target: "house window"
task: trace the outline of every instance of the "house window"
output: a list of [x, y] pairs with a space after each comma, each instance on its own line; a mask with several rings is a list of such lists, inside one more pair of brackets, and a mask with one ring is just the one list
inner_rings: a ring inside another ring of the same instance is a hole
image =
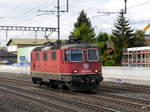
[[51, 54], [52, 60], [56, 60], [56, 52], [51, 52]]

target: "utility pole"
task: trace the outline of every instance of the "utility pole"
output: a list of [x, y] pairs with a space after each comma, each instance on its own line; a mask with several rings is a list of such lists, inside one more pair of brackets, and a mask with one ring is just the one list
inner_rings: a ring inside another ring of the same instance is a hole
[[57, 29], [58, 41], [60, 41], [60, 13], [63, 12], [69, 12], [69, 0], [66, 0], [66, 10], [60, 10], [60, 0], [57, 0], [57, 11], [55, 10], [37, 10], [40, 12], [49, 12], [53, 13], [57, 12]]
[[58, 41], [60, 41], [60, 0], [57, 0], [57, 19], [58, 27], [57, 25], [58, 29]]
[[124, 12], [126, 15], [127, 11], [127, 0], [124, 0], [125, 4], [125, 8]]

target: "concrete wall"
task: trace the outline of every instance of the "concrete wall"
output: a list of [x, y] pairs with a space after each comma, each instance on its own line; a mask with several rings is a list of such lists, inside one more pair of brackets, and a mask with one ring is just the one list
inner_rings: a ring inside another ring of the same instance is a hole
[[30, 66], [23, 66], [9, 65], [0, 65], [0, 72], [4, 72], [15, 73], [28, 74], [30, 74]]
[[150, 85], [150, 67], [103, 67], [103, 72], [104, 80], [107, 81], [121, 82], [121, 83], [123, 82], [128, 83], [139, 84], [146, 85]]

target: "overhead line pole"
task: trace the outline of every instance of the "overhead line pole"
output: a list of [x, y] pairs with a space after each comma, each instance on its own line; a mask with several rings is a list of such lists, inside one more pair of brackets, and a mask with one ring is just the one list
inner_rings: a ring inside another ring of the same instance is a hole
[[127, 11], [127, 0], [124, 0], [125, 4], [125, 12], [124, 12], [126, 15]]
[[[36, 32], [40, 31], [41, 32], [46, 32], [44, 33], [49, 32], [55, 32], [57, 28], [45, 27], [35, 27], [21, 26], [0, 26], [0, 30], [4, 30], [5, 32], [6, 37], [6, 41], [7, 41], [8, 35], [8, 31], [32, 31]], [[34, 35], [37, 37], [37, 34]]]
[[58, 25], [57, 23], [58, 27], [57, 25], [58, 29], [58, 42], [60, 39], [60, 0], [57, 0], [57, 19]]
[[48, 12], [53, 13], [57, 12], [57, 31], [58, 37], [58, 41], [60, 41], [60, 12], [69, 12], [69, 0], [66, 0], [66, 9], [64, 10], [60, 10], [60, 0], [57, 0], [57, 7], [56, 5], [57, 10], [37, 10], [40, 12]]

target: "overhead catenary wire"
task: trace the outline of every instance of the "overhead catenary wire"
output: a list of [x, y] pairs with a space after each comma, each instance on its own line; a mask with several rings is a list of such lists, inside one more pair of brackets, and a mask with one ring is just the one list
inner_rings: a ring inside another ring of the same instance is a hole
[[[36, 9], [37, 8], [39, 7], [36, 6], [37, 7], [35, 9], [35, 6], [34, 4], [34, 8], [31, 9], [31, 6], [30, 9], [32, 10], [27, 9], [30, 11], [27, 11], [24, 13], [16, 16], [16, 18], [19, 17], [19, 18], [23, 18], [25, 19], [20, 19], [19, 21], [14, 24], [18, 24], [16, 25], [20, 24], [24, 24], [29, 23], [27, 24], [32, 23], [30, 24], [35, 23], [37, 23], [35, 22], [39, 20], [42, 19], [37, 16], [32, 14], [35, 13], [36, 13]], [[85, 6], [81, 4], [85, 2], [85, 0], [80, 0], [83, 2], [80, 2], [76, 5], [73, 4], [73, 1], [69, 2], [71, 3], [70, 6], [71, 8], [69, 9], [74, 10], [74, 8], [77, 9], [80, 7], [84, 7]], [[132, 7], [128, 7], [128, 9], [131, 9], [146, 5], [147, 3], [148, 5], [148, 2], [144, 2], [144, 3], [139, 4], [131, 6]], [[104, 5], [105, 3], [106, 5], [109, 1], [110, 0], [106, 0], [104, 1], [102, 1], [99, 6], [100, 7]], [[61, 27], [64, 27], [70, 24], [71, 23], [73, 23], [71, 22], [69, 23], [62, 23]], [[53, 20], [49, 21], [49, 23], [57, 22], [55, 21], [57, 20]], [[56, 0], [54, 0], [50, 3], [55, 2], [56, 2]], [[17, 7], [17, 11], [20, 7], [21, 9], [21, 5], [18, 9]], [[89, 8], [92, 7], [94, 6], [89, 6]], [[54, 4], [50, 4], [53, 6], [54, 6]], [[49, 1], [51, 0], [47, 0], [45, 1]], [[42, 5], [44, 3], [43, 1]], [[37, 5], [39, 5], [37, 3], [36, 5]], [[65, 6], [64, 4], [63, 8]], [[86, 7], [85, 10], [87, 10]], [[102, 3], [104, 2], [104, 4]], [[98, 5], [97, 3], [96, 5]], [[65, 18], [67, 18], [66, 16]]]
[[129, 7], [126, 9], [131, 9], [136, 8], [141, 6], [150, 4], [150, 0], [149, 2], [146, 2], [135, 5]]
[[[28, 21], [33, 20], [33, 19], [39, 17], [37, 16], [34, 16], [26, 18], [20, 22], [19, 22], [14, 25], [18, 24], [16, 25], [24, 23]], [[76, 6], [75, 7], [73, 3], [72, 5], [73, 2], [69, 3], [71, 4], [70, 6], [71, 8], [69, 9], [77, 8], [82, 7], [80, 6], [84, 3], [79, 2], [81, 3]], [[108, 0], [104, 0], [101, 5], [105, 4]], [[82, 1], [85, 2], [84, 0]], [[30, 13], [30, 10], [29, 11]], [[44, 15], [44, 14], [43, 13], [43, 15]], [[48, 14], [47, 13], [47, 15], [48, 15]], [[25, 16], [24, 15], [24, 17], [25, 17]], [[53, 22], [53, 21], [52, 20], [52, 22]]]
[[[26, 12], [25, 10], [24, 13], [22, 13], [18, 15], [16, 15], [16, 14], [12, 12], [12, 14], [10, 14], [10, 15], [14, 14], [12, 15], [15, 15], [15, 18], [25, 18], [25, 20], [27, 16], [28, 18], [31, 14], [33, 18], [33, 13], [35, 13], [36, 12], [38, 7], [41, 7], [44, 3], [45, 5], [45, 1], [47, 0], [40, 0], [42, 1], [38, 2], [38, 5], [36, 2], [36, 5], [33, 5], [35, 7], [27, 8]], [[7, 22], [5, 17], [4, 17], [6, 22], [5, 23]], [[17, 23], [16, 24], [21, 23], [19, 22]], [[19, 6], [18, 9], [19, 11]], [[35, 4], [34, 2], [33, 4]], [[30, 5], [32, 6], [32, 4]], [[10, 16], [12, 17], [14, 16]], [[21, 7], [20, 6], [20, 8], [21, 8]], [[10, 12], [11, 12], [11, 11], [10, 10]], [[6, 15], [6, 17], [7, 17], [7, 16]], [[22, 19], [22, 21], [23, 21], [23, 20]], [[15, 24], [14, 24], [14, 25], [15, 25]]]

